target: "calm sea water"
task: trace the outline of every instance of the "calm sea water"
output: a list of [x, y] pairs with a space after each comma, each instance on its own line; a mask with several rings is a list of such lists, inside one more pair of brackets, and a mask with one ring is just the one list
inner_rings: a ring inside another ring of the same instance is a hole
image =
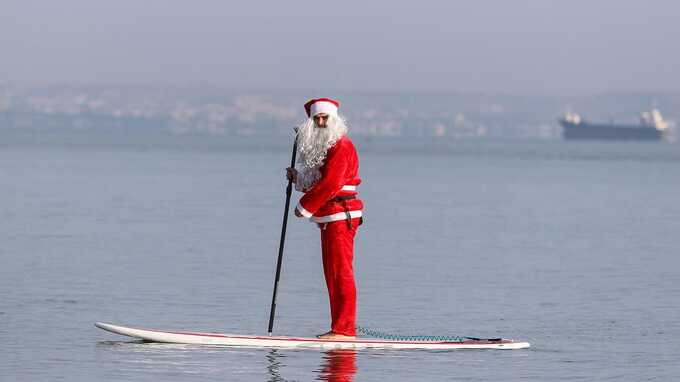
[[[354, 380], [358, 381], [531, 380], [677, 380], [680, 376], [680, 180], [680, 146], [667, 144], [572, 143], [555, 141], [511, 142], [469, 141], [357, 140], [364, 182], [359, 191], [366, 204], [366, 222], [357, 236], [355, 264], [359, 295], [358, 317], [360, 325], [398, 333], [507, 337], [531, 341], [532, 349], [515, 351], [387, 351], [325, 352], [310, 350], [268, 350], [145, 344], [96, 329], [92, 324], [101, 321], [155, 328], [262, 334], [266, 331], [284, 199], [284, 169], [289, 161], [289, 138], [276, 141], [200, 137], [28, 134], [0, 132], [0, 379], [4, 381], [91, 380], [144, 381], [172, 380], [267, 381]], [[327, 298], [322, 277], [317, 228], [298, 219], [289, 225], [275, 334], [310, 336], [328, 330]]]

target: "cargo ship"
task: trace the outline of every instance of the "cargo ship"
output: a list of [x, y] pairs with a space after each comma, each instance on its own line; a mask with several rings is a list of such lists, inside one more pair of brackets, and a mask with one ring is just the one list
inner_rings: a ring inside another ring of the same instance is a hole
[[584, 120], [577, 114], [569, 112], [558, 121], [563, 128], [563, 135], [564, 139], [573, 140], [637, 140], [652, 141], [661, 140], [667, 134], [668, 128], [668, 124], [657, 109], [654, 109], [649, 112], [643, 112], [640, 118], [639, 124], [596, 123], [591, 123]]

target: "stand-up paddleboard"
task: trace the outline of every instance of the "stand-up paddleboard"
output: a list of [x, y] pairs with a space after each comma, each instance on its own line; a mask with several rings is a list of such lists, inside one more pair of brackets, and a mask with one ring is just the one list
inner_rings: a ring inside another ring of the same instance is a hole
[[435, 350], [458, 349], [520, 349], [529, 347], [530, 343], [503, 339], [466, 339], [459, 341], [433, 340], [390, 340], [366, 338], [360, 338], [349, 340], [330, 340], [314, 338], [278, 336], [253, 336], [229, 334], [194, 332], [153, 330], [121, 326], [97, 322], [94, 326], [110, 332], [151, 342], [185, 344], [234, 346], [251, 347], [284, 348], [342, 349], [380, 348], [385, 349], [431, 349]]

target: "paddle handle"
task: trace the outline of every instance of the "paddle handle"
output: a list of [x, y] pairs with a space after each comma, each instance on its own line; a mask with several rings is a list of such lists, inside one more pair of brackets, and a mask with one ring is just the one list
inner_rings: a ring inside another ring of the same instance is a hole
[[[276, 306], [276, 301], [282, 265], [283, 254], [285, 239], [291, 195], [292, 193], [292, 179], [289, 179], [286, 191], [286, 198], [281, 232], [278, 255], [275, 279], [271, 304], [268, 328], [268, 335], [272, 335]], [[296, 159], [297, 145], [297, 134], [293, 145], [290, 168], [294, 168]]]

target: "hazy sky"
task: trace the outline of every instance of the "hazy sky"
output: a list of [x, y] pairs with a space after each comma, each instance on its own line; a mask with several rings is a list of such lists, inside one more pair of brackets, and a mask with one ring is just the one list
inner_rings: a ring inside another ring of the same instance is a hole
[[222, 1], [66, 0], [55, 1], [0, 0], [0, 80], [16, 84], [79, 83], [211, 84], [235, 89], [396, 90], [404, 91], [425, 90], [564, 94], [638, 90], [655, 91], [680, 91], [680, 0], [581, 0], [349, 1]]

